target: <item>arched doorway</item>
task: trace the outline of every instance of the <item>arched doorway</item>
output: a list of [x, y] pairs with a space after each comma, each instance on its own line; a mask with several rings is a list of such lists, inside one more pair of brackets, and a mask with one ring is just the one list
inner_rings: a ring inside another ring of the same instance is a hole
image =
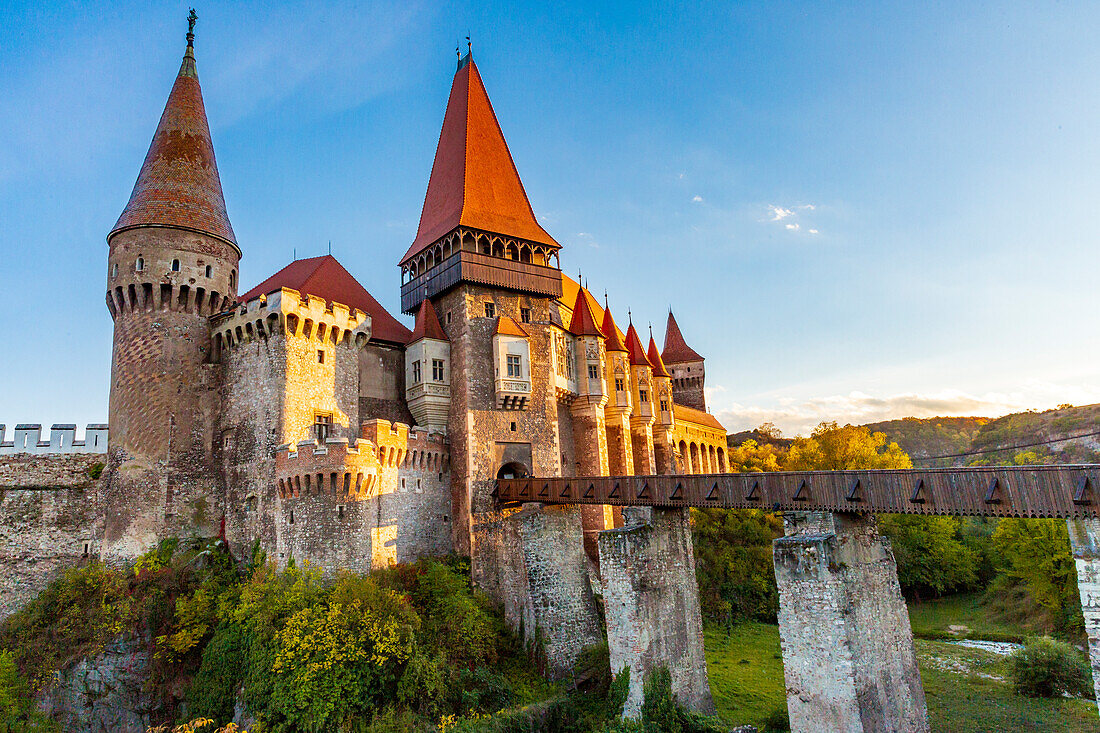
[[531, 474], [523, 464], [516, 462], [505, 463], [498, 471], [496, 479], [510, 479], [525, 478]]

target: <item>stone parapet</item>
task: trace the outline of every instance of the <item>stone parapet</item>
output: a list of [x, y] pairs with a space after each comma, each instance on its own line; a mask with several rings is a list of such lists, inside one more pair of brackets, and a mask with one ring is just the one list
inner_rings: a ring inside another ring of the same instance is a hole
[[85, 427], [85, 440], [76, 440], [76, 424], [55, 424], [51, 426], [49, 440], [41, 440], [42, 426], [39, 424], [19, 424], [15, 426], [12, 440], [5, 441], [6, 425], [0, 423], [0, 455], [6, 455], [22, 453], [42, 454], [89, 453], [107, 453], [108, 426], [104, 424], [90, 424]]
[[369, 499], [378, 492], [380, 464], [373, 442], [357, 438], [353, 445], [343, 438], [329, 438], [322, 446], [313, 440], [301, 441], [296, 446], [282, 445], [276, 449], [275, 461], [276, 479], [280, 496], [284, 499], [295, 498], [310, 494], [331, 495], [339, 500], [354, 501]]
[[372, 334], [372, 322], [369, 314], [339, 303], [331, 303], [322, 298], [285, 287], [278, 291], [260, 296], [214, 318], [212, 327], [219, 349], [232, 348], [245, 342], [267, 338], [280, 333], [316, 341], [323, 344], [354, 346], [360, 348], [366, 344]]
[[99, 465], [102, 471], [105, 457], [99, 454], [65, 453], [55, 454], [38, 454], [20, 453], [11, 455], [0, 456], [0, 490], [17, 489], [88, 489], [96, 482], [93, 476], [95, 466]]

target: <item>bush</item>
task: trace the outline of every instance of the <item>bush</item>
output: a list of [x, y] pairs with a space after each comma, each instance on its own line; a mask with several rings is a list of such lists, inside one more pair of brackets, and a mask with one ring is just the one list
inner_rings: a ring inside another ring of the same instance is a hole
[[764, 720], [764, 733], [782, 733], [790, 730], [789, 712], [785, 704], [773, 709]]
[[1091, 687], [1090, 670], [1082, 655], [1067, 643], [1043, 636], [1026, 639], [1024, 646], [1010, 657], [1010, 677], [1017, 693], [1029, 697], [1056, 697], [1066, 693], [1077, 696], [1089, 696]]

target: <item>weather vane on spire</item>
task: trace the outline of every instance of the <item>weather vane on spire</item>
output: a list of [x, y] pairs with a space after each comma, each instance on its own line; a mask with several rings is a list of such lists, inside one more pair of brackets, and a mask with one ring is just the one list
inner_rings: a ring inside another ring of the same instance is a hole
[[194, 27], [198, 17], [194, 8], [190, 8], [188, 16], [188, 32], [186, 37], [188, 46], [192, 48], [194, 37]]

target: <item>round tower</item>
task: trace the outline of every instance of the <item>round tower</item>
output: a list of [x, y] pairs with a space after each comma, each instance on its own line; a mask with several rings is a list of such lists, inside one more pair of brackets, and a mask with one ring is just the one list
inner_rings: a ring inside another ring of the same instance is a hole
[[104, 555], [121, 557], [136, 554], [167, 535], [217, 534], [218, 474], [214, 463], [218, 373], [211, 363], [210, 316], [231, 306], [236, 299], [239, 250], [227, 215], [197, 73], [193, 46], [195, 17], [192, 10], [183, 61], [128, 203], [107, 239], [109, 247], [106, 302], [114, 322], [109, 412], [109, 472], [105, 502]]

